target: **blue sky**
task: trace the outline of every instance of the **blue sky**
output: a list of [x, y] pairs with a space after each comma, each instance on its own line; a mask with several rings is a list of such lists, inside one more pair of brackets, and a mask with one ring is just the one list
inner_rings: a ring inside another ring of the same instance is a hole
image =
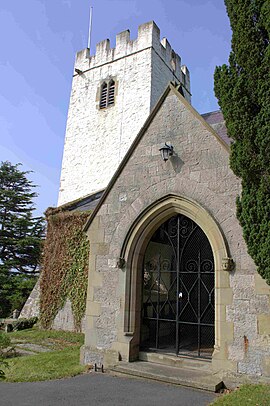
[[89, 16], [89, 6], [93, 5], [93, 23], [91, 45], [91, 53], [95, 53], [95, 44], [106, 38], [111, 39], [111, 46], [115, 45], [115, 34], [129, 28], [133, 39], [137, 37], [137, 26], [153, 19], [161, 30], [161, 38], [166, 37], [174, 49], [182, 57], [182, 63], [187, 65], [191, 73], [192, 104], [201, 113], [217, 110], [218, 105], [213, 92], [213, 74], [215, 66], [227, 62], [230, 49], [231, 32], [223, 0], [91, 0], [13, 0], [8, 2], [2, 2], [0, 12], [0, 31], [1, 43], [0, 68], [0, 161], [10, 160], [13, 164], [22, 162], [22, 169], [34, 171], [30, 178], [39, 186], [38, 190], [39, 196], [36, 200], [37, 212], [41, 213], [49, 206], [56, 206], [57, 202], [65, 130], [75, 53], [79, 50], [87, 47]]

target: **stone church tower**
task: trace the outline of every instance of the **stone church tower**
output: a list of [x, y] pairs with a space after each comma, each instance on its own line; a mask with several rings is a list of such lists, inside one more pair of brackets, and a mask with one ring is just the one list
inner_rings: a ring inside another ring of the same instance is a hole
[[110, 43], [108, 39], [101, 42], [96, 46], [96, 54], [90, 57], [88, 48], [78, 52], [76, 58], [67, 124], [61, 175], [61, 181], [58, 205], [64, 204], [105, 188], [110, 180], [137, 134], [170, 81], [180, 84], [182, 94], [190, 103], [190, 83], [188, 69], [181, 64], [181, 59], [172, 49], [166, 38], [160, 41], [160, 31], [153, 21], [139, 26], [137, 39], [131, 41], [128, 30], [116, 35], [116, 48], [110, 48]]

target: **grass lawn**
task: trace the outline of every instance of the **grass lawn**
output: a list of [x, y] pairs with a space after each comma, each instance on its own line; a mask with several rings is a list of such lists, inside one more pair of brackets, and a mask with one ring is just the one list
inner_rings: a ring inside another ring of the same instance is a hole
[[79, 362], [79, 355], [80, 347], [83, 343], [84, 338], [84, 334], [51, 330], [45, 331], [34, 328], [32, 329], [9, 333], [13, 345], [23, 344], [27, 348], [31, 349], [31, 345], [38, 345], [43, 347], [47, 352], [36, 353], [36, 355], [20, 356], [7, 359], [8, 367], [3, 367], [6, 377], [5, 382], [23, 382], [47, 380], [73, 376], [83, 372], [84, 368]]
[[21, 343], [30, 342], [28, 343], [47, 346], [57, 350], [58, 349], [62, 349], [71, 346], [79, 346], [83, 345], [84, 341], [84, 334], [80, 333], [67, 332], [63, 331], [47, 330], [40, 330], [34, 327], [35, 328], [13, 332], [7, 334], [15, 345]]
[[71, 347], [63, 350], [37, 354], [38, 355], [26, 356], [10, 359], [8, 362], [9, 367], [4, 369], [6, 376], [6, 382], [25, 382], [47, 380], [60, 378], [74, 376], [80, 373], [84, 370], [84, 367], [79, 364], [79, 347]]
[[240, 388], [229, 394], [224, 395], [219, 398], [214, 402], [210, 405], [217, 406], [270, 406], [270, 385], [244, 385], [240, 387]]

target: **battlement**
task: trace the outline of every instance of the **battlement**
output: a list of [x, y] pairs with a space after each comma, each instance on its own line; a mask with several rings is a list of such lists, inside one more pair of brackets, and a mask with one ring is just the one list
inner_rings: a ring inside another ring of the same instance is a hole
[[134, 40], [130, 40], [130, 31], [126, 30], [116, 35], [116, 44], [115, 48], [110, 48], [110, 39], [103, 40], [96, 45], [96, 51], [95, 55], [90, 55], [88, 47], [85, 49], [77, 53], [75, 63], [75, 69], [79, 70], [83, 72], [101, 65], [113, 62], [119, 59], [139, 52], [152, 47], [168, 67], [175, 73], [176, 77], [180, 77], [187, 90], [189, 90], [190, 83], [189, 72], [186, 66], [181, 66], [181, 59], [179, 55], [175, 53], [170, 44], [166, 38], [160, 39], [160, 30], [154, 21], [153, 21], [140, 25], [138, 29], [138, 37]]

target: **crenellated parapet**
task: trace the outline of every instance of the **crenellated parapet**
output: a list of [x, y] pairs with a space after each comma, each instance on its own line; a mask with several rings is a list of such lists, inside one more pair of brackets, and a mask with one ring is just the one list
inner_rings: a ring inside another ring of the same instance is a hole
[[100, 66], [114, 62], [119, 59], [133, 55], [147, 49], [153, 49], [155, 53], [159, 56], [177, 78], [181, 78], [182, 83], [188, 92], [190, 92], [190, 81], [189, 72], [186, 66], [181, 64], [181, 57], [174, 51], [166, 38], [160, 39], [160, 30], [153, 20], [150, 22], [139, 25], [137, 38], [133, 40], [130, 39], [130, 31], [126, 30], [116, 35], [116, 44], [115, 48], [111, 48], [109, 39], [103, 40], [96, 45], [96, 51], [95, 55], [90, 55], [89, 49], [87, 48], [77, 53], [75, 63], [75, 75], [80, 72], [84, 72]]

